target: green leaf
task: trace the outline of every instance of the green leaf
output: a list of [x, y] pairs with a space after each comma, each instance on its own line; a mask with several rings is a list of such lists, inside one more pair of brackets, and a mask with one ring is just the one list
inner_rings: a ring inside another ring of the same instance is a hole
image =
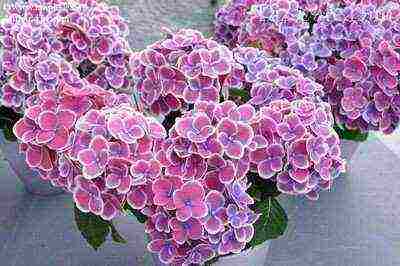
[[242, 101], [246, 102], [250, 100], [250, 95], [248, 91], [244, 89], [234, 88], [230, 88], [229, 91], [230, 96], [240, 97]]
[[111, 236], [114, 242], [119, 243], [126, 243], [126, 240], [118, 233], [113, 224], [109, 221], [105, 221], [99, 216], [95, 215], [91, 213], [82, 213], [75, 205], [74, 211], [75, 217], [75, 221], [78, 228], [82, 235], [90, 246], [97, 251], [100, 246], [105, 242], [107, 237], [111, 231]]
[[340, 125], [336, 125], [335, 124], [334, 129], [337, 133], [338, 134], [340, 139], [349, 140], [360, 142], [366, 141], [368, 137], [368, 132], [364, 133], [363, 133], [357, 130], [349, 130], [339, 126]]
[[147, 219], [147, 217], [139, 211], [134, 209], [127, 203], [124, 204], [123, 209], [124, 213], [128, 215], [129, 216], [134, 216], [140, 224], [141, 223], [145, 223]]
[[268, 180], [262, 178], [256, 173], [251, 172], [246, 175], [248, 179], [251, 184], [250, 189], [249, 187], [248, 192], [254, 199], [259, 200], [264, 200], [270, 197], [276, 197], [280, 195], [281, 193], [277, 188], [276, 183], [268, 179]]
[[279, 203], [278, 200], [272, 197], [270, 197], [265, 200], [257, 201], [253, 206], [255, 211], [262, 214], [258, 221], [254, 224], [255, 231], [254, 236], [249, 245], [253, 247], [263, 243], [268, 240], [277, 238], [282, 235], [283, 235], [287, 227], [288, 219], [286, 214], [284, 210]]
[[11, 142], [17, 141], [17, 139], [13, 132], [12, 127], [12, 125], [7, 125], [9, 126], [6, 126], [2, 129], [4, 134], [5, 139]]
[[16, 141], [17, 139], [14, 134], [12, 130], [12, 129], [14, 125], [22, 116], [10, 108], [9, 108], [2, 106], [0, 108], [0, 128], [2, 129], [5, 139], [9, 141]]

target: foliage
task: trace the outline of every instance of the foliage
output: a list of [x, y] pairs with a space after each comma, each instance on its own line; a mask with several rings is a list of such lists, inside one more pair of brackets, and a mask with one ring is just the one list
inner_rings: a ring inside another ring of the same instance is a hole
[[287, 221], [288, 219], [284, 210], [280, 205], [277, 199], [269, 196], [266, 200], [262, 201], [257, 201], [254, 208], [262, 214], [258, 221], [256, 222], [255, 227], [255, 233], [253, 238], [249, 244], [249, 246], [254, 247], [263, 243], [268, 240], [274, 239], [284, 234], [287, 227]]
[[82, 235], [90, 246], [96, 250], [105, 242], [110, 233], [111, 233], [112, 240], [116, 243], [120, 243], [124, 244], [126, 241], [117, 231], [112, 223], [104, 220], [97, 216], [91, 213], [84, 213], [79, 210], [76, 206], [74, 210], [75, 216], [75, 221], [78, 228]]

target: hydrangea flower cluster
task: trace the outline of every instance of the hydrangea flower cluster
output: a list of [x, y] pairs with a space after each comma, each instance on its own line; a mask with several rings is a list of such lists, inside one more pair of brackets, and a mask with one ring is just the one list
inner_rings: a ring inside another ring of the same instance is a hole
[[194, 104], [194, 109], [177, 119], [176, 123], [169, 133], [169, 137], [157, 148], [156, 157], [165, 169], [164, 175], [152, 182], [152, 189], [142, 189], [140, 203], [132, 206], [147, 216], [146, 231], [150, 236], [149, 250], [158, 254], [160, 261], [169, 264], [178, 264], [203, 263], [214, 256], [240, 252], [251, 239], [254, 232], [253, 224], [259, 216], [248, 207], [255, 202], [246, 192], [248, 185], [247, 173], [254, 170], [262, 179], [270, 179], [277, 183], [278, 189], [284, 193], [295, 195], [305, 195], [308, 199], [317, 200], [319, 191], [329, 189], [334, 179], [344, 171], [345, 164], [340, 156], [339, 139], [332, 127], [333, 119], [329, 104], [314, 99], [306, 97], [300, 100], [275, 100], [258, 111], [250, 104], [237, 105], [230, 100], [217, 104], [210, 102], [199, 101]]
[[323, 86], [304, 76], [299, 70], [285, 66], [280, 59], [271, 57], [264, 51], [256, 48], [248, 47], [238, 47], [233, 50], [235, 63], [231, 72], [227, 76], [223, 84], [223, 88], [229, 92], [231, 88], [239, 88], [245, 91], [249, 94], [249, 99], [248, 103], [254, 106], [258, 109], [263, 106], [267, 106], [273, 101], [283, 99], [290, 101], [306, 97], [319, 98], [324, 95], [324, 90]]
[[[279, 39], [285, 45], [275, 46], [274, 50], [269, 47], [263, 47], [269, 54], [278, 57], [284, 64], [298, 69], [306, 75], [324, 86], [325, 100], [331, 104], [336, 123], [342, 125], [348, 129], [361, 131], [378, 130], [386, 134], [393, 132], [399, 122], [400, 99], [397, 82], [399, 53], [395, 50], [398, 46], [398, 29], [397, 25], [399, 6], [395, 1], [337, 1], [325, 2], [321, 10], [319, 1], [297, 1], [300, 6], [306, 13], [303, 17], [303, 22], [307, 21], [308, 26], [292, 24], [295, 29], [288, 30], [286, 19], [281, 20], [279, 26], [275, 26], [283, 36]], [[275, 38], [275, 32], [267, 31], [261, 31], [257, 33], [251, 43], [239, 38], [242, 28], [251, 28], [250, 19], [253, 14], [262, 10], [260, 2], [233, 1], [219, 11], [225, 15], [217, 15], [217, 24], [216, 31], [217, 39], [227, 42], [220, 38], [219, 29], [228, 23], [218, 22], [235, 20], [239, 28], [235, 28], [236, 35], [230, 35], [228, 39], [233, 41], [232, 45], [247, 45]], [[290, 6], [296, 6], [296, 1], [278, 1], [274, 3], [290, 13]], [[266, 12], [266, 19], [262, 19], [263, 23], [276, 19], [276, 15], [271, 12]], [[267, 41], [268, 45], [275, 43], [272, 41]], [[319, 14], [312, 15], [313, 10]], [[288, 14], [283, 11], [278, 14]]]
[[350, 129], [357, 129], [362, 131], [377, 130], [389, 135], [398, 126], [400, 119], [400, 91], [397, 79], [400, 69], [400, 55], [397, 50], [400, 33], [398, 29], [398, 13], [400, 5], [389, 3], [378, 8], [364, 5], [350, 5], [342, 9], [334, 8], [328, 10], [327, 14], [319, 19], [315, 26], [315, 40], [318, 40], [318, 45], [326, 47], [327, 54], [317, 61], [317, 68], [310, 73], [317, 81], [324, 85], [328, 101], [331, 105], [337, 122]]
[[296, 195], [303, 194], [308, 198], [314, 200], [318, 199], [318, 191], [331, 188], [333, 180], [345, 171], [345, 162], [341, 157], [338, 134], [333, 130], [333, 118], [329, 104], [319, 101], [314, 98], [305, 97], [301, 99], [290, 102], [284, 99], [271, 102], [268, 106], [262, 107], [257, 118], [253, 124], [254, 138], [253, 148], [249, 155], [252, 168], [262, 178], [276, 180], [278, 189], [284, 193]]
[[70, 1], [30, 1], [23, 5], [16, 5], [9, 9], [7, 18], [1, 23], [0, 30], [4, 51], [1, 59], [3, 76], [6, 84], [2, 89], [1, 100], [3, 105], [21, 111], [25, 105], [25, 99], [38, 91], [54, 89], [60, 82], [56, 78], [60, 71], [51, 58], [47, 59], [47, 54], [54, 54], [72, 63], [79, 71], [80, 76], [101, 87], [117, 89], [129, 87], [128, 72], [128, 47], [125, 38], [128, 32], [127, 24], [119, 15], [117, 8], [92, 1], [82, 0], [78, 3]]
[[225, 5], [220, 8], [216, 14], [215, 29], [215, 36], [218, 41], [226, 44], [231, 47], [242, 46], [253, 46], [262, 48], [270, 54], [275, 56], [279, 56], [280, 52], [297, 39], [306, 31], [308, 30], [309, 26], [305, 19], [306, 15], [305, 10], [318, 8], [322, 5], [317, 1], [278, 0], [280, 1], [270, 0], [252, 0], [250, 1], [230, 1]]
[[219, 102], [221, 87], [221, 78], [226, 74], [230, 73], [233, 60], [231, 51], [226, 47], [204, 37], [200, 32], [192, 30], [181, 30], [175, 33], [165, 29], [167, 32], [167, 37], [149, 46], [144, 50], [139, 52], [133, 53], [130, 58], [130, 67], [132, 76], [135, 83], [135, 88], [142, 106], [157, 115], [165, 115], [173, 110], [184, 109], [187, 105], [192, 104], [199, 100], [214, 102]]
[[254, 135], [251, 124], [256, 114], [254, 107], [247, 105], [237, 106], [233, 101], [226, 101], [218, 104], [210, 101], [197, 101], [192, 111], [187, 112], [181, 117], [177, 119], [174, 127], [170, 130], [168, 139], [161, 143], [156, 152], [156, 157], [165, 170], [161, 176], [152, 183], [152, 191], [143, 189], [147, 205], [139, 205], [143, 213], [149, 217], [146, 223], [146, 231], [150, 236], [151, 241], [148, 246], [150, 251], [157, 253], [161, 262], [182, 265], [188, 265], [192, 263], [201, 264], [215, 256], [241, 252], [254, 235], [253, 223], [260, 217], [249, 206], [255, 202], [246, 192], [249, 185], [246, 176], [250, 166], [248, 151]]
[[[32, 0], [23, 10], [13, 9], [1, 29], [5, 49], [2, 60], [2, 73], [6, 81], [1, 93], [3, 105], [23, 112], [23, 117], [14, 126], [13, 131], [20, 142], [20, 151], [25, 154], [27, 164], [49, 182], [72, 193], [75, 204], [81, 212], [92, 213], [110, 221], [128, 207], [146, 216], [145, 230], [150, 236], [149, 250], [157, 254], [162, 263], [177, 265], [202, 264], [216, 256], [241, 252], [255, 235], [255, 224], [261, 215], [253, 207], [255, 202], [248, 192], [251, 183], [250, 174], [255, 173], [262, 179], [272, 181], [283, 194], [302, 195], [316, 201], [320, 190], [329, 189], [337, 176], [344, 171], [345, 165], [340, 153], [338, 136], [333, 129], [333, 117], [330, 105], [321, 101], [321, 97], [331, 98], [331, 91], [324, 97], [324, 87], [301, 73], [316, 73], [314, 65], [322, 64], [321, 70], [328, 69], [326, 80], [316, 79], [326, 85], [333, 72], [342, 80], [347, 79], [355, 83], [368, 78], [368, 70], [380, 77], [382, 93], [393, 92], [398, 83], [389, 78], [397, 73], [397, 58], [393, 43], [387, 40], [378, 44], [381, 68], [364, 66], [365, 53], [355, 53], [345, 59], [333, 58], [334, 53], [316, 58], [312, 53], [292, 52], [303, 60], [303, 68], [283, 56], [294, 51], [294, 44], [306, 43], [305, 34], [309, 29], [298, 4], [308, 12], [315, 9], [310, 1], [266, 1], [250, 0], [232, 1], [232, 11], [224, 13], [235, 28], [235, 42], [260, 46], [264, 49], [238, 47], [232, 50], [194, 30], [166, 31], [166, 37], [139, 52], [131, 52], [126, 41], [127, 28], [117, 9], [89, 0], [81, 0], [77, 7], [66, 6], [72, 1]], [[368, 100], [358, 96], [359, 89], [343, 90], [345, 108], [354, 115]], [[170, 112], [179, 110], [179, 114], [168, 131], [161, 122]], [[249, 100], [232, 98], [232, 87], [249, 93]], [[379, 108], [386, 111], [385, 95], [379, 94], [382, 103]], [[132, 86], [134, 91], [127, 94], [118, 91]], [[336, 59], [329, 67], [320, 62]], [[41, 8], [46, 4], [57, 5], [51, 9]], [[328, 50], [333, 48], [325, 43]]]
[[[108, 220], [112, 219], [121, 212], [122, 204], [130, 194], [135, 193], [133, 188], [141, 177], [137, 170], [142, 162], [149, 164], [154, 167], [152, 152], [153, 145], [157, 140], [162, 139], [166, 136], [166, 132], [160, 123], [153, 118], [146, 117], [136, 111], [130, 97], [124, 94], [117, 94], [78, 78], [72, 83], [69, 78], [73, 69], [69, 63], [61, 59], [56, 66], [63, 70], [55, 77], [60, 81], [53, 90], [44, 90], [31, 95], [26, 100], [27, 105], [23, 117], [14, 125], [14, 133], [21, 142], [21, 151], [25, 153], [27, 164], [33, 169], [39, 172], [41, 177], [56, 186], [62, 187], [73, 193], [76, 205], [83, 212], [91, 212]], [[154, 173], [146, 171], [150, 176]]]

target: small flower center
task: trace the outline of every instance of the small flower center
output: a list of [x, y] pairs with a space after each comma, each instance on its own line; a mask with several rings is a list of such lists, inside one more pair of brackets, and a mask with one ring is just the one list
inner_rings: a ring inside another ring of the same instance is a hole
[[186, 200], [185, 202], [185, 206], [191, 207], [192, 205], [192, 204], [191, 200]]

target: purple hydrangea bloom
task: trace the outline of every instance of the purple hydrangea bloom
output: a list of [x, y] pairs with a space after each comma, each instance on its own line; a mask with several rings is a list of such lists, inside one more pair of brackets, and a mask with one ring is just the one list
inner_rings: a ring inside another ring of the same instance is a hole
[[187, 182], [179, 189], [174, 192], [173, 199], [175, 205], [177, 210], [176, 213], [177, 219], [181, 221], [185, 221], [192, 217], [195, 218], [201, 218], [207, 215], [208, 208], [204, 201], [205, 194], [203, 186], [197, 182]]
[[284, 164], [283, 159], [285, 155], [285, 151], [281, 144], [272, 144], [267, 147], [258, 149], [250, 152], [250, 162], [257, 164], [258, 175], [263, 178], [267, 179], [272, 177], [283, 169]]
[[175, 125], [176, 130], [178, 134], [182, 137], [187, 138], [191, 141], [196, 143], [200, 143], [204, 142], [213, 134], [215, 130], [213, 126], [211, 125], [211, 121], [208, 116], [202, 114], [198, 114], [193, 117], [187, 117], [178, 119]]
[[229, 229], [229, 230], [223, 233], [221, 242], [218, 247], [218, 254], [223, 255], [231, 253], [240, 253], [246, 245], [246, 242], [239, 242], [236, 237], [233, 229]]
[[216, 253], [212, 246], [207, 244], [199, 244], [193, 248], [185, 261], [186, 264], [194, 263], [195, 264], [202, 264], [211, 259], [216, 255]]
[[190, 218], [187, 220], [183, 222], [175, 218], [173, 218], [169, 220], [168, 224], [172, 231], [172, 235], [174, 240], [179, 244], [184, 244], [188, 239], [197, 240], [201, 239], [202, 238], [204, 233], [204, 229], [202, 225], [198, 219]]
[[82, 171], [85, 178], [92, 179], [97, 177], [103, 173], [107, 164], [109, 160], [109, 145], [107, 140], [101, 135], [96, 135], [91, 141], [88, 149], [81, 150], [78, 154], [78, 158], [79, 162], [83, 165]]
[[211, 234], [216, 234], [224, 230], [225, 210], [225, 199], [222, 193], [215, 190], [211, 190], [204, 199], [208, 207], [208, 215], [202, 218], [202, 222], [206, 231]]
[[253, 204], [254, 202], [253, 198], [248, 194], [246, 192], [247, 188], [247, 184], [240, 180], [237, 180], [228, 186], [228, 190], [229, 194], [238, 206], [245, 208], [249, 205]]
[[119, 193], [124, 194], [125, 194], [129, 191], [131, 186], [133, 182], [132, 178], [129, 174], [129, 165], [127, 161], [123, 159], [112, 158], [108, 163], [108, 167], [107, 165], [108, 171], [107, 175], [105, 178], [105, 184], [107, 188], [112, 189], [116, 189]]
[[76, 205], [82, 212], [91, 212], [98, 215], [102, 214], [104, 209], [104, 204], [103, 200], [101, 196], [101, 192], [100, 190], [93, 181], [87, 179], [82, 176], [76, 177], [77, 181], [77, 186], [73, 194]]
[[174, 259], [178, 252], [178, 245], [171, 239], [165, 240], [167, 239], [155, 239], [150, 242], [147, 247], [149, 251], [154, 253], [158, 253], [158, 257], [161, 262], [167, 264], [172, 263]]
[[246, 146], [250, 144], [254, 133], [251, 128], [247, 125], [239, 122], [235, 122], [227, 118], [223, 118], [218, 124], [217, 131], [218, 129], [218, 139], [224, 148], [226, 154], [230, 157], [236, 159], [240, 159], [244, 154], [244, 150]]
[[173, 200], [173, 194], [175, 190], [180, 189], [183, 183], [180, 178], [176, 177], [170, 177], [166, 178], [163, 178], [155, 180], [152, 186], [152, 189], [154, 193], [154, 204], [160, 206], [164, 206], [166, 209], [171, 210], [175, 209], [175, 206]]

